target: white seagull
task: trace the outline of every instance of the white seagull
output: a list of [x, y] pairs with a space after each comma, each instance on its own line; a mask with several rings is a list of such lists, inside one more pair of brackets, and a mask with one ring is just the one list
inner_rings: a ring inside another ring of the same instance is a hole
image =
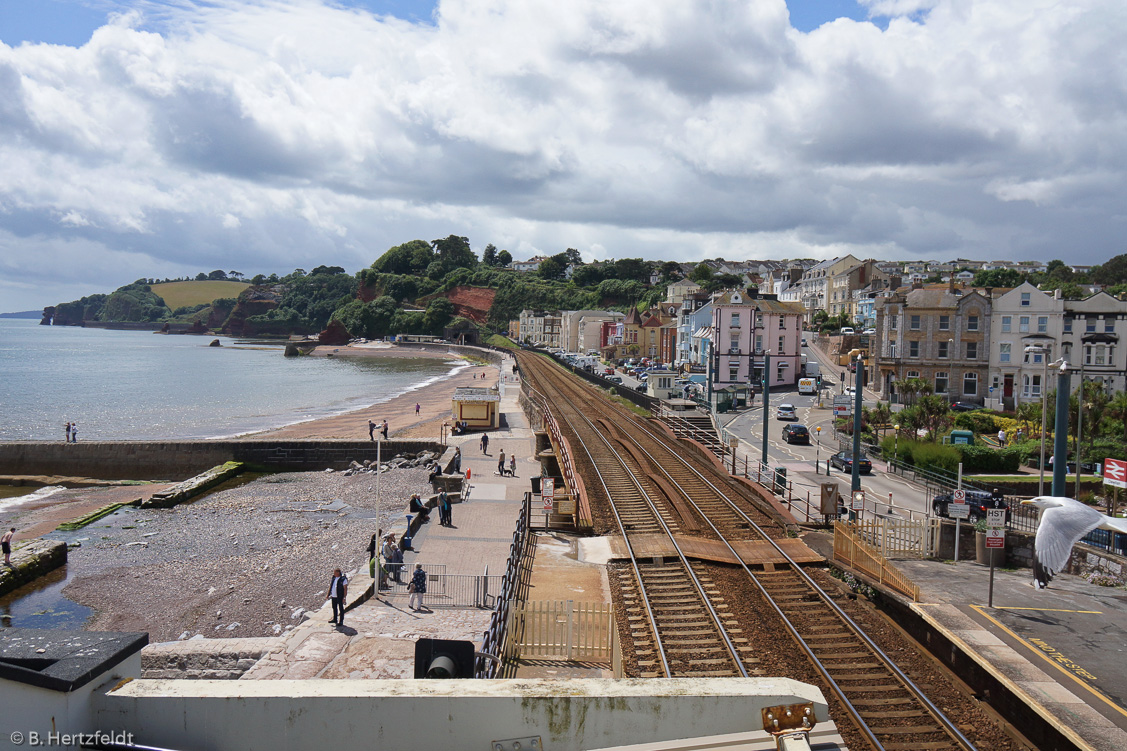
[[1034, 549], [1034, 573], [1035, 583], [1038, 588], [1044, 588], [1053, 577], [1067, 565], [1074, 544], [1095, 529], [1103, 529], [1127, 534], [1127, 519], [1112, 518], [1078, 501], [1065, 497], [1040, 496], [1024, 501], [1020, 504], [1034, 506], [1042, 510], [1040, 522], [1036, 533]]

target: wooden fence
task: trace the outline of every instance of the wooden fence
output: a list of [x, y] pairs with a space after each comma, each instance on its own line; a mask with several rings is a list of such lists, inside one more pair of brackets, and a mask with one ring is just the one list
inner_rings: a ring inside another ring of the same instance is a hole
[[531, 601], [513, 606], [507, 642], [507, 659], [544, 658], [577, 661], [617, 663], [617, 633], [612, 606], [604, 603], [586, 603], [569, 601]]
[[876, 547], [864, 541], [855, 525], [850, 522], [834, 522], [834, 560], [858, 571], [878, 582], [910, 597], [915, 601], [919, 601], [919, 587], [883, 557]]

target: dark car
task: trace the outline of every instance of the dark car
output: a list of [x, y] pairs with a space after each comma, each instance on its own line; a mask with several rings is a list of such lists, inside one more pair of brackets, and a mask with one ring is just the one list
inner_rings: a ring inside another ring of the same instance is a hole
[[788, 443], [792, 443], [810, 444], [810, 435], [806, 426], [801, 424], [787, 424], [782, 431], [782, 439]]
[[966, 402], [953, 402], [950, 407], [951, 411], [962, 412], [973, 411], [983, 409], [982, 405]]
[[[997, 507], [990, 492], [975, 490], [965, 490], [969, 514], [968, 518], [971, 522], [986, 518], [986, 509], [999, 508], [1005, 508], [1007, 522], [1010, 518], [1010, 509], [1004, 499], [1000, 499]], [[948, 493], [937, 496], [933, 499], [933, 512], [940, 517], [950, 518], [948, 508], [953, 499], [952, 494]]]
[[[831, 466], [839, 468], [844, 472], [852, 472], [853, 460], [853, 456], [852, 452], [843, 451], [831, 456], [830, 461]], [[859, 458], [859, 471], [863, 474], [869, 474], [872, 470], [872, 465], [870, 460], [862, 453]]]

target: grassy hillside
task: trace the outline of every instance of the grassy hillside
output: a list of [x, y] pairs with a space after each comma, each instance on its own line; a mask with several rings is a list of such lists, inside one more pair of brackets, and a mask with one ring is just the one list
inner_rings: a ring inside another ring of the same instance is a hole
[[184, 281], [158, 284], [152, 285], [152, 291], [163, 299], [168, 307], [172, 310], [182, 307], [209, 304], [215, 299], [226, 298], [237, 298], [241, 292], [251, 285], [247, 283], [232, 281]]

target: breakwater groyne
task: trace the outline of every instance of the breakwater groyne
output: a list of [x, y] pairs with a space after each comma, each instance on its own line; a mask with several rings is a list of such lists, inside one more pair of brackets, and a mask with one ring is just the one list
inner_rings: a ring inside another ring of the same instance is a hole
[[[85, 477], [109, 480], [184, 480], [225, 462], [237, 462], [274, 471], [319, 471], [328, 468], [344, 470], [353, 462], [376, 461], [378, 445], [370, 441], [320, 439], [316, 440], [226, 440], [59, 442], [16, 442], [0, 443], [0, 475]], [[417, 453], [427, 449], [441, 453], [443, 446], [433, 441], [390, 440], [382, 442], [381, 458], [385, 461], [401, 453]]]

